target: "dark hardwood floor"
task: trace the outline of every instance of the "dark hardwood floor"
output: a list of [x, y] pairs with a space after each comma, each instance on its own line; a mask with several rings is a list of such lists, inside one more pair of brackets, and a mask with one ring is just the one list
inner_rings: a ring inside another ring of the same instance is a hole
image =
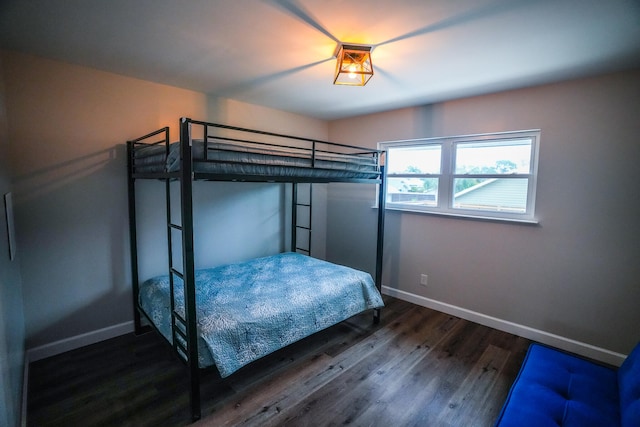
[[[521, 364], [529, 344], [528, 340], [386, 296], [381, 325], [373, 325], [370, 313], [363, 314], [312, 336], [255, 362], [222, 381], [214, 370], [205, 374], [202, 387], [202, 420], [195, 425], [296, 426], [491, 426], [497, 416]], [[182, 426], [190, 423], [187, 371], [155, 332], [137, 336], [130, 334], [30, 364], [27, 417], [28, 426]]]

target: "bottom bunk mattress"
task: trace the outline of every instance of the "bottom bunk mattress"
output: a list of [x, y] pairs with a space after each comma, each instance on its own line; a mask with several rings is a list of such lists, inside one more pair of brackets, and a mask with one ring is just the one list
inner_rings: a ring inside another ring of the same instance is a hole
[[[245, 365], [276, 350], [344, 320], [365, 310], [384, 306], [382, 299], [369, 273], [294, 253], [283, 253], [244, 262], [196, 271], [196, 296], [198, 336], [199, 367], [206, 367], [215, 363], [222, 377], [226, 377]], [[169, 276], [160, 276], [146, 281], [140, 286], [139, 303], [145, 314], [167, 340], [172, 343]], [[184, 301], [182, 281], [174, 275], [175, 309], [184, 318]]]

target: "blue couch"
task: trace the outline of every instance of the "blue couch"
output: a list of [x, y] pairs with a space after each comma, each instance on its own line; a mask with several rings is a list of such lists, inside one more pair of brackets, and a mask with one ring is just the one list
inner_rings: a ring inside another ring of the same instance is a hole
[[613, 426], [640, 427], [640, 344], [637, 345], [618, 370], [597, 364], [561, 351], [537, 344], [531, 344], [517, 378], [512, 386], [506, 401], [496, 422], [496, 427], [543, 427], [547, 426], [606, 427]]

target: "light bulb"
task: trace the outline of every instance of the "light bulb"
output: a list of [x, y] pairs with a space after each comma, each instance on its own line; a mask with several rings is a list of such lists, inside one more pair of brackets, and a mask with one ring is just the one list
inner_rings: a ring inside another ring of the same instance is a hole
[[357, 70], [357, 67], [353, 64], [349, 66], [349, 72], [348, 77], [352, 79], [355, 79], [356, 77], [355, 71]]

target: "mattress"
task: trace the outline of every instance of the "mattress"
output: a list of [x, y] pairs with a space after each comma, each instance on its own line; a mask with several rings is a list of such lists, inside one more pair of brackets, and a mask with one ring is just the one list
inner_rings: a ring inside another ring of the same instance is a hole
[[[281, 147], [252, 143], [231, 143], [210, 141], [205, 145], [202, 140], [194, 140], [192, 151], [194, 172], [199, 173], [287, 177], [345, 178], [362, 179], [373, 179], [379, 176], [377, 158], [370, 153], [364, 155], [316, 151], [314, 158], [311, 158], [311, 150], [293, 147]], [[180, 143], [174, 143], [169, 145], [169, 155], [166, 154], [166, 147], [162, 145], [153, 145], [136, 148], [135, 166], [138, 173], [170, 172], [178, 171], [180, 167]]]
[[[222, 377], [226, 377], [245, 365], [276, 350], [344, 320], [365, 310], [384, 306], [382, 299], [369, 273], [295, 253], [285, 253], [272, 256], [196, 271], [196, 294], [199, 367], [216, 365]], [[172, 342], [171, 331], [169, 276], [159, 276], [146, 281], [140, 286], [139, 305], [167, 341]], [[182, 281], [176, 277], [174, 286], [176, 311], [184, 317], [184, 301]]]

